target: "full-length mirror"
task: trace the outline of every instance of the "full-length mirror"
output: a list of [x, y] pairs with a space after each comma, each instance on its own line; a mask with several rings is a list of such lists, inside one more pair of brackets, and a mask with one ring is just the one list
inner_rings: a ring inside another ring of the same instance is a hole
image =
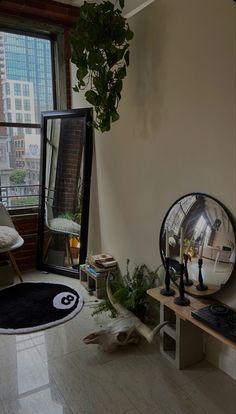
[[236, 242], [234, 225], [231, 216], [225, 207], [219, 202], [211, 196], [199, 193], [193, 193], [184, 196], [175, 202], [168, 211], [162, 224], [160, 235], [160, 250], [162, 259], [164, 263], [167, 255], [170, 259], [170, 272], [173, 281], [178, 285], [180, 270], [179, 266], [181, 251], [183, 252], [184, 274], [184, 281], [186, 293], [196, 296], [211, 295], [223, 288], [228, 281], [235, 267], [235, 252]]
[[40, 269], [77, 277], [79, 264], [86, 262], [89, 209], [90, 180], [91, 172], [93, 137], [92, 124], [92, 113], [90, 109], [75, 109], [77, 110], [42, 112], [42, 154], [41, 177], [41, 201], [38, 248], [38, 265]]

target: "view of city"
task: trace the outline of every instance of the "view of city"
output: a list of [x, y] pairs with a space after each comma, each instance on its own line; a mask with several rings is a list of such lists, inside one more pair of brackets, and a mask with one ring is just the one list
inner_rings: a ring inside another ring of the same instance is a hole
[[[0, 126], [0, 199], [8, 208], [12, 208], [38, 204], [40, 163], [40, 130], [31, 124], [40, 124], [41, 112], [53, 109], [52, 67], [51, 43], [49, 39], [1, 31], [0, 36], [0, 122], [16, 123], [12, 126]], [[27, 127], [21, 127], [21, 123], [28, 124]]]

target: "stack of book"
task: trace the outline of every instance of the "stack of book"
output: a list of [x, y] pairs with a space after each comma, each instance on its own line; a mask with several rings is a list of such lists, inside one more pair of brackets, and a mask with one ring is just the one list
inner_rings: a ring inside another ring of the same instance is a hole
[[95, 255], [91, 255], [89, 258], [89, 267], [93, 269], [98, 273], [108, 272], [112, 270], [116, 270], [117, 268], [117, 262], [114, 258], [114, 257], [108, 254], [99, 254]]

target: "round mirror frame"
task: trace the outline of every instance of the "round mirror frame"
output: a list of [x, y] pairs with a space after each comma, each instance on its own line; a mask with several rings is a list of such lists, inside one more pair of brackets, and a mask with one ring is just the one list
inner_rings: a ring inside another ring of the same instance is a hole
[[[165, 237], [166, 221], [173, 207], [177, 205], [182, 200], [188, 197], [193, 196], [204, 197], [208, 198], [216, 203], [224, 212], [226, 214], [230, 224], [231, 224], [234, 237], [234, 248], [232, 251], [236, 252], [236, 229], [234, 220], [232, 215], [229, 210], [225, 206], [225, 205], [215, 198], [204, 193], [197, 192], [193, 192], [184, 195], [175, 201], [170, 207], [165, 215], [161, 226], [159, 240], [159, 248], [161, 257], [164, 267], [166, 267], [165, 260], [163, 245], [165, 246]], [[185, 292], [189, 295], [195, 297], [199, 297], [197, 298], [203, 297], [203, 298], [211, 296], [217, 293], [223, 289], [228, 283], [234, 272], [236, 268], [236, 261], [234, 258], [233, 266], [229, 275], [225, 283], [219, 285], [219, 289], [217, 289], [213, 292], [209, 292], [209, 290], [201, 291], [197, 290], [196, 286], [194, 286], [196, 292], [192, 292], [193, 288], [189, 291], [187, 286], [185, 286]], [[176, 280], [174, 280], [172, 276], [173, 272], [170, 272], [171, 277], [172, 281], [177, 288], [178, 284]], [[190, 211], [193, 205], [193, 204], [189, 207], [188, 213]]]

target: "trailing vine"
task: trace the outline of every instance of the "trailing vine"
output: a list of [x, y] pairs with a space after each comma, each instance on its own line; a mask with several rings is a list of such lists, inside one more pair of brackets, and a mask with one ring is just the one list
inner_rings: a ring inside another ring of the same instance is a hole
[[72, 47], [72, 62], [77, 66], [77, 85], [73, 88], [76, 93], [86, 89], [85, 98], [94, 108], [96, 115], [93, 126], [102, 132], [110, 130], [111, 123], [117, 121], [120, 117], [117, 110], [120, 99], [123, 86], [123, 79], [126, 77], [130, 54], [129, 47], [129, 42], [133, 37], [133, 33], [130, 29], [126, 20], [122, 15], [122, 11], [124, 7], [124, 0], [119, 0], [114, 3], [103, 0], [101, 4], [84, 2], [80, 9], [80, 16], [75, 28], [70, 32], [70, 40]]

